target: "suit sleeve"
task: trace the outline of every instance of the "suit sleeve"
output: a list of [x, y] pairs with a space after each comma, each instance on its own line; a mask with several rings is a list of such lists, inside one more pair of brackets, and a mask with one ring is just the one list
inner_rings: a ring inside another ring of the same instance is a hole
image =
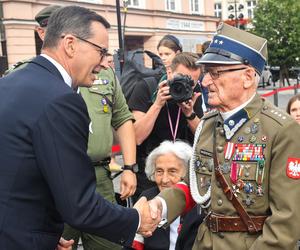
[[[112, 204], [105, 200], [95, 192], [96, 184], [94, 169], [87, 154], [87, 148], [89, 120], [85, 104], [81, 96], [74, 93], [61, 96], [48, 104], [36, 123], [32, 132], [33, 142], [39, 168], [53, 196], [54, 201], [58, 210], [65, 222], [79, 230], [98, 235], [112, 241], [130, 246], [137, 229], [139, 217], [137, 211]], [[99, 141], [99, 143], [105, 143], [105, 141]]]
[[300, 228], [299, 224], [300, 218], [299, 207], [298, 203], [300, 192], [300, 179], [289, 178], [286, 172], [287, 164], [290, 158], [298, 158], [298, 167], [299, 169], [300, 157], [300, 126], [293, 121], [288, 123], [279, 130], [273, 144], [269, 181], [269, 190], [270, 216], [267, 218], [263, 227], [263, 232], [261, 236], [259, 236], [250, 249], [271, 249], [275, 250], [286, 249], [295, 249], [296, 243], [300, 236]]

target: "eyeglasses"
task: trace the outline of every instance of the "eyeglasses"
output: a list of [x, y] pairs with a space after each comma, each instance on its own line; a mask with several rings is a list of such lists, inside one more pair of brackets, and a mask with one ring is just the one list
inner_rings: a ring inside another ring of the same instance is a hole
[[224, 70], [216, 70], [212, 68], [205, 68], [203, 69], [203, 73], [206, 74], [208, 73], [211, 77], [214, 80], [218, 79], [220, 76], [220, 75], [228, 72], [232, 72], [241, 70], [246, 69], [246, 67], [243, 67], [239, 68], [235, 68]]
[[85, 39], [78, 36], [73, 35], [76, 37], [76, 38], [89, 44], [94, 46], [98, 49], [99, 49], [98, 51], [100, 54], [101, 59], [102, 57], [107, 56], [105, 55], [109, 52], [108, 51], [107, 49], [100, 46], [96, 44]]
[[[97, 50], [99, 53], [101, 58], [102, 58], [107, 55], [108, 51], [108, 49], [102, 47], [96, 44], [85, 39], [78, 36], [71, 34], [78, 39], [87, 43], [97, 48]], [[62, 38], [66, 37], [64, 36], [60, 37]]]

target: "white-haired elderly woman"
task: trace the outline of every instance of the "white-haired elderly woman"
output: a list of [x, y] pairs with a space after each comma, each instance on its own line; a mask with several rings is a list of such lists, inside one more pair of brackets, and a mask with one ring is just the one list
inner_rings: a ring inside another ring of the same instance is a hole
[[164, 141], [156, 148], [150, 153], [146, 160], [145, 172], [149, 180], [156, 182], [158, 190], [161, 191], [165, 188], [171, 187], [178, 182], [185, 176], [190, 159], [192, 155], [192, 149], [190, 145], [182, 141], [174, 141], [176, 142], [168, 141]]
[[[149, 200], [155, 197], [158, 193], [164, 189], [172, 186], [182, 180], [186, 173], [192, 153], [192, 149], [190, 145], [182, 141], [164, 141], [150, 153], [146, 160], [145, 173], [149, 179], [157, 184], [157, 186], [144, 191], [141, 195], [146, 197]], [[133, 245], [133, 249], [138, 250], [144, 249], [145, 250], [167, 250], [175, 249], [175, 246], [179, 231], [180, 221], [180, 216], [167, 229], [157, 228], [151, 237], [147, 238], [143, 238], [141, 235], [137, 235]]]

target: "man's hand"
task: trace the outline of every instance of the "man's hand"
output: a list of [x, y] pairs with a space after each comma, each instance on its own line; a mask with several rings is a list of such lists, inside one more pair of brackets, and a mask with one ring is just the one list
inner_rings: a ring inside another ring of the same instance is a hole
[[160, 199], [156, 197], [152, 199], [153, 200], [148, 201], [151, 213], [151, 214], [155, 215], [159, 214], [160, 218], [161, 217], [162, 209], [162, 203]]
[[193, 97], [192, 95], [192, 99], [185, 101], [187, 102], [183, 102], [177, 105], [180, 107], [181, 107], [183, 114], [187, 117], [192, 116], [190, 115], [194, 112], [193, 109], [194, 105], [199, 96], [201, 96], [201, 93], [199, 92], [194, 92]]
[[161, 108], [162, 107], [165, 105], [166, 101], [172, 98], [169, 92], [170, 87], [168, 85], [166, 80], [165, 80], [160, 83], [159, 82], [157, 93], [156, 99], [154, 103]]
[[137, 182], [135, 173], [134, 173], [130, 170], [124, 170], [121, 177], [120, 190], [120, 197], [122, 200], [126, 199], [134, 194], [136, 189]]
[[73, 239], [69, 240], [66, 240], [62, 237], [61, 237], [57, 246], [56, 250], [72, 250], [72, 245], [74, 244], [74, 240]]
[[146, 197], [141, 197], [134, 206], [134, 208], [138, 210], [141, 219], [140, 223], [140, 227], [138, 229], [138, 233], [142, 234], [145, 237], [149, 237], [151, 236], [153, 231], [156, 229], [158, 224], [161, 220], [161, 210], [160, 212], [158, 208], [157, 210], [154, 204], [152, 208], [150, 208], [150, 203], [148, 203]]

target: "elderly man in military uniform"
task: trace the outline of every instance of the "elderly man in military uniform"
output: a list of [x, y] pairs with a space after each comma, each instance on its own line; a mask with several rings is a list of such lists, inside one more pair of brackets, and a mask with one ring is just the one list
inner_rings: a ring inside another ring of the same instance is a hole
[[209, 249], [218, 250], [229, 249], [244, 250], [248, 249], [255, 250], [289, 250], [296, 249], [296, 243], [299, 238], [300, 226], [300, 215], [297, 201], [300, 196], [300, 129], [298, 124], [284, 112], [275, 107], [256, 93], [258, 82], [266, 60], [267, 52], [267, 41], [262, 38], [221, 23], [209, 47], [198, 63], [203, 64], [205, 73], [203, 85], [209, 89], [208, 102], [217, 109], [204, 116], [196, 131], [194, 145], [194, 151], [190, 166], [188, 175], [184, 183], [180, 183], [174, 188], [164, 191], [150, 203], [153, 209], [161, 209], [169, 224], [180, 213], [187, 211], [196, 204], [207, 214], [204, 222], [200, 225], [193, 249], [205, 250]]

